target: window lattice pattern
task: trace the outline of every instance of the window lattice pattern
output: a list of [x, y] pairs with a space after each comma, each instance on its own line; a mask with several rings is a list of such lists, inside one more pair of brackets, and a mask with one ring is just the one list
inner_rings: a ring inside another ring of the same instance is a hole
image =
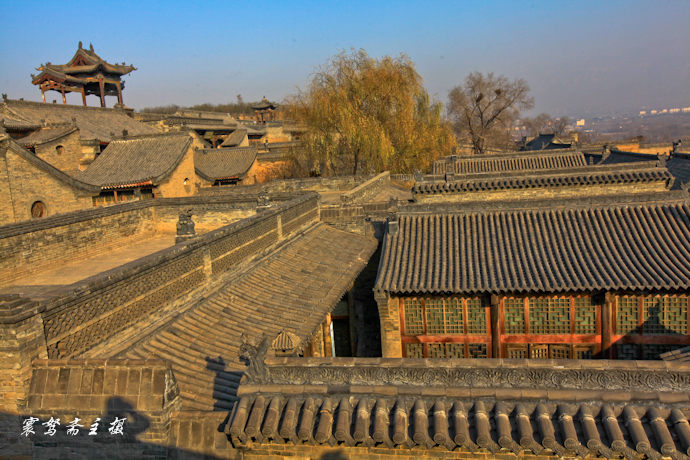
[[505, 330], [505, 334], [525, 334], [525, 322], [524, 299], [506, 299], [504, 302]]
[[550, 359], [570, 359], [570, 346], [565, 345], [550, 345]]
[[575, 334], [596, 334], [596, 306], [592, 303], [592, 299], [588, 297], [583, 298], [576, 298], [574, 302], [575, 310]]
[[593, 359], [594, 355], [594, 347], [587, 347], [577, 346], [579, 347], [574, 347], [573, 354], [574, 354], [573, 358], [576, 359]]
[[444, 322], [444, 300], [440, 299], [426, 299], [426, 312], [427, 334], [434, 335], [443, 334], [445, 331]]
[[643, 333], [656, 334], [671, 334], [676, 333], [688, 335], [688, 305], [687, 298], [683, 297], [676, 298], [670, 297], [646, 297], [644, 300], [644, 312]]
[[526, 346], [521, 346], [517, 347], [509, 347], [507, 351], [508, 353], [508, 358], [513, 359], [522, 359], [527, 358], [527, 350]]
[[[463, 313], [462, 299], [445, 299], [445, 333], [451, 335], [464, 334]], [[471, 320], [471, 314], [468, 315]]]
[[446, 343], [447, 358], [465, 358], [465, 344], [461, 343]]
[[530, 325], [530, 334], [569, 334], [571, 329], [570, 312], [570, 298], [558, 298], [554, 299], [542, 298], [529, 298]]
[[617, 344], [616, 347], [616, 351], [617, 359], [624, 360], [638, 360], [638, 351], [639, 349], [637, 344]]
[[685, 345], [669, 344], [643, 344], [642, 347], [643, 360], [658, 360], [660, 359], [659, 355], [676, 349], [684, 346]]
[[420, 335], [424, 334], [421, 301], [416, 299], [405, 299], [404, 303], [405, 333], [407, 335]]
[[[638, 300], [636, 297], [619, 297], [617, 303], [618, 305], [616, 319], [617, 317], [617, 333], [623, 335], [637, 330], [638, 325], [638, 319], [639, 315]], [[623, 359], [637, 359], [635, 358], [620, 358]]]
[[546, 345], [531, 345], [530, 348], [530, 358], [535, 359], [548, 359], [548, 346]]
[[408, 358], [423, 358], [423, 344], [419, 343], [405, 343], [406, 350], [406, 354]]
[[486, 334], [487, 332], [486, 308], [482, 299], [467, 299], [467, 313], [468, 319], [467, 324], [468, 334]]
[[445, 344], [441, 343], [427, 343], [428, 357], [431, 358], [446, 358], [445, 351]]
[[468, 344], [468, 358], [487, 358], [488, 356], [487, 350], [488, 350], [487, 344]]

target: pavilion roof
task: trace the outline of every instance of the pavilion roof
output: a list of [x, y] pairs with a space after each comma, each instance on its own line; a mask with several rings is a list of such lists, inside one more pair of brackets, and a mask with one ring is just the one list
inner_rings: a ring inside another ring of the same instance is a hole
[[113, 64], [109, 63], [96, 54], [91, 45], [90, 50], [83, 49], [80, 41], [78, 50], [73, 57], [67, 64], [59, 65], [48, 63], [37, 68], [42, 72], [31, 79], [34, 84], [39, 84], [47, 74], [59, 80], [74, 83], [85, 83], [85, 79], [76, 75], [90, 74], [96, 76], [99, 72], [103, 72], [120, 77], [129, 73], [136, 69], [133, 65], [117, 64]]
[[255, 110], [274, 109], [279, 108], [279, 104], [272, 102], [268, 101], [264, 96], [261, 101], [255, 104], [251, 104], [250, 107]]

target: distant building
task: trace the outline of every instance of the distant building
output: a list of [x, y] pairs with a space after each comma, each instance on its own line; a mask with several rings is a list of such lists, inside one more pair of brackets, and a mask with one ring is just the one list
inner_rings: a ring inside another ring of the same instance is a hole
[[272, 102], [268, 101], [264, 96], [260, 102], [256, 104], [249, 106], [255, 110], [255, 116], [256, 122], [260, 124], [264, 124], [268, 121], [272, 121], [275, 120], [275, 111], [279, 106], [279, 104]]

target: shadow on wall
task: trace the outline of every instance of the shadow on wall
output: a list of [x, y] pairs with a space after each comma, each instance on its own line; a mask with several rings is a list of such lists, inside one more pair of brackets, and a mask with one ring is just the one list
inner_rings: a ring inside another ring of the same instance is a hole
[[[612, 343], [611, 349], [602, 350], [595, 358], [605, 358], [610, 355], [616, 359], [631, 360], [658, 360], [660, 354], [690, 345], [690, 339], [687, 335], [678, 332], [665, 326], [663, 321], [664, 311], [661, 305], [655, 304], [649, 311], [649, 318], [641, 324], [635, 327], [618, 340]], [[644, 314], [644, 310], [636, 312], [640, 315]], [[648, 343], [641, 343], [643, 338]], [[687, 316], [683, 319], [687, 323]]]
[[83, 460], [124, 458], [129, 459], [207, 459], [212, 460], [220, 457], [154, 443], [136, 439], [149, 429], [153, 421], [135, 410], [126, 401], [114, 396], [107, 401], [107, 414], [82, 420], [70, 414], [35, 415], [37, 414], [18, 415], [0, 412], [0, 458], [65, 458]]

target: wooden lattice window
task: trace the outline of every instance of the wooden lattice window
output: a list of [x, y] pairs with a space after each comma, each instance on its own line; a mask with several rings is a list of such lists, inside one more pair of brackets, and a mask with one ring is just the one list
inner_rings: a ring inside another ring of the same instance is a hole
[[411, 357], [448, 358], [488, 357], [490, 346], [488, 304], [481, 298], [441, 297], [429, 297], [427, 298], [409, 298], [401, 300], [401, 328], [404, 356]]
[[686, 297], [662, 297], [645, 297], [644, 302], [643, 333], [654, 334], [673, 334], [675, 333], [688, 335], [688, 301]]
[[505, 330], [505, 334], [526, 334], [525, 307], [524, 299], [506, 299], [504, 304]]
[[626, 334], [637, 330], [639, 323], [639, 300], [635, 297], [619, 297], [617, 303], [617, 313], [616, 317], [617, 321], [617, 334]]
[[575, 299], [574, 304], [575, 310], [574, 317], [574, 330], [576, 334], [597, 334], [597, 315], [596, 306], [593, 302], [591, 297], [580, 297]]
[[543, 335], [560, 334], [571, 334], [570, 298], [530, 298], [529, 303], [530, 333]]

